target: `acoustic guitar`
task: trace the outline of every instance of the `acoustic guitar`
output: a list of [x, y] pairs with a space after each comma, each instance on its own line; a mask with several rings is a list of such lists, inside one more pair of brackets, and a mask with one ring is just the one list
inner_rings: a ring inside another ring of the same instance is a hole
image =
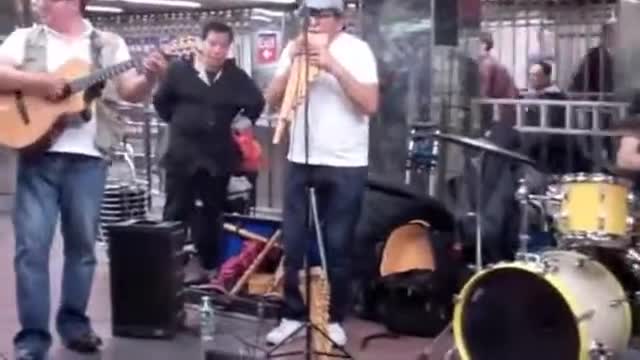
[[[142, 59], [133, 59], [100, 69], [95, 71], [91, 71], [91, 64], [83, 60], [71, 59], [52, 73], [68, 80], [63, 99], [51, 100], [37, 96], [28, 95], [21, 92], [15, 92], [0, 94], [0, 145], [20, 152], [27, 155], [34, 155], [46, 151], [69, 124], [69, 118], [78, 121], [78, 117], [87, 123], [91, 118], [90, 108], [93, 102], [101, 96], [105, 82], [131, 69], [142, 67]], [[183, 37], [174, 40], [168, 44], [159, 48], [160, 52], [169, 60], [180, 58], [192, 58], [197, 51], [197, 40], [192, 37]]]

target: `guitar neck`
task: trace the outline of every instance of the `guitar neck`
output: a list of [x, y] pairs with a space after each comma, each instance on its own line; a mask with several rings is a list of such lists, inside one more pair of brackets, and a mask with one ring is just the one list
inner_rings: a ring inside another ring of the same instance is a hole
[[[142, 67], [142, 60], [138, 59], [132, 59], [99, 70], [83, 77], [72, 80], [69, 85], [72, 93], [82, 92], [97, 84], [104, 82], [125, 72], [133, 68], [138, 68]], [[180, 46], [176, 46], [172, 49], [158, 49], [167, 61], [183, 57], [181, 54], [181, 49], [189, 53], [193, 52], [194, 46], [187, 44]]]
[[133, 68], [139, 67], [141, 63], [139, 60], [132, 60], [134, 59], [123, 62], [101, 69], [83, 77], [78, 78], [70, 82], [71, 93], [75, 93], [84, 91], [95, 85], [108, 80], [121, 74]]

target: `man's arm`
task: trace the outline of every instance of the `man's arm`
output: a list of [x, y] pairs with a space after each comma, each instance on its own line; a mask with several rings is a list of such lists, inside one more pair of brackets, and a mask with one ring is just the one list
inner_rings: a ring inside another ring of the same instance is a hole
[[142, 75], [135, 70], [130, 70], [118, 78], [116, 85], [116, 89], [120, 98], [128, 102], [135, 103], [143, 102], [150, 95], [157, 80], [156, 77], [142, 73]]
[[265, 99], [271, 110], [272, 109], [276, 109], [280, 107], [287, 85], [290, 73], [290, 69], [292, 62], [291, 55], [292, 49], [294, 46], [292, 41], [283, 49], [275, 75], [266, 90], [265, 95]]
[[22, 29], [13, 31], [0, 47], [0, 92], [4, 92], [21, 91], [28, 94], [41, 96], [45, 97], [54, 95], [64, 88], [64, 80], [53, 75], [43, 73], [27, 72], [18, 70], [19, 65], [23, 62], [25, 43], [29, 29]]
[[377, 83], [373, 84], [367, 84], [359, 82], [346, 68], [337, 62], [336, 62], [331, 71], [337, 79], [342, 87], [345, 93], [356, 107], [365, 115], [372, 115], [377, 112], [379, 100], [379, 87]]
[[484, 59], [479, 62], [478, 71], [479, 71], [480, 93], [480, 97], [490, 97], [491, 83], [491, 76], [492, 66], [489, 60]]
[[243, 107], [243, 115], [245, 116], [254, 122], [259, 118], [263, 111], [265, 106], [265, 98], [255, 82], [250, 76], [243, 71], [240, 72], [243, 78], [244, 85], [242, 89], [244, 100], [242, 105]]
[[621, 139], [619, 149], [618, 149], [616, 162], [617, 166], [623, 169], [630, 170], [640, 170], [640, 139], [634, 136], [626, 136]]
[[174, 74], [176, 70], [176, 64], [172, 64], [169, 68], [165, 77], [161, 82], [153, 97], [153, 104], [158, 115], [161, 119], [167, 122], [171, 121], [171, 120], [175, 106], [176, 99], [174, 85], [175, 78]]
[[346, 95], [354, 105], [358, 109], [365, 115], [371, 115], [377, 112], [379, 100], [379, 90], [377, 70], [377, 65], [372, 51], [364, 42], [361, 46], [354, 46], [354, 50], [353, 58], [349, 60], [348, 67], [338, 61], [330, 54], [329, 49], [325, 47], [312, 49], [310, 59], [311, 63], [329, 72], [337, 79]]
[[280, 107], [285, 92], [289, 77], [289, 70], [287, 70], [282, 74], [275, 76], [267, 88], [265, 95], [266, 103], [269, 105], [270, 109], [276, 109]]
[[[143, 72], [141, 73], [137, 70], [129, 70], [115, 79], [115, 87], [119, 97], [123, 100], [133, 103], [138, 103], [146, 100], [151, 93], [154, 86], [166, 69], [167, 65], [163, 55], [158, 52], [152, 52], [143, 60]], [[130, 53], [124, 40], [119, 36], [113, 40], [117, 43], [117, 48], [114, 60], [116, 64], [130, 59]]]
[[6, 92], [21, 91], [28, 94], [47, 96], [57, 91], [50, 91], [49, 89], [56, 87], [55, 82], [59, 83], [59, 87], [64, 87], [64, 79], [58, 79], [49, 74], [43, 73], [34, 73], [21, 71], [9, 62], [1, 60], [0, 62], [0, 92]]

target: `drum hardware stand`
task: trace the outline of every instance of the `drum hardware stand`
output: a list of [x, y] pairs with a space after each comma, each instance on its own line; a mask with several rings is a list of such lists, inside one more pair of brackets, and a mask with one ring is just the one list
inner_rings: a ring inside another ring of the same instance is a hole
[[[482, 168], [485, 151], [481, 150], [477, 159], [476, 189], [476, 209], [475, 213], [468, 213], [467, 216], [474, 216], [476, 220], [476, 259], [475, 272], [481, 271], [482, 267], [482, 212], [481, 208], [482, 200], [482, 186], [483, 182], [482, 177]], [[433, 341], [431, 346], [432, 348], [441, 342], [446, 344], [452, 336], [451, 334], [453, 330], [453, 324], [451, 321]], [[444, 354], [442, 360], [451, 360], [456, 359], [457, 355], [457, 348], [453, 339], [450, 339], [452, 344]], [[440, 360], [442, 359], [432, 359], [435, 360]]]
[[612, 352], [605, 347], [602, 343], [597, 341], [593, 341], [589, 352], [589, 356], [591, 360], [610, 360], [614, 358]]
[[519, 239], [520, 245], [518, 252], [525, 255], [528, 251], [528, 244], [530, 239], [529, 232], [528, 207], [529, 193], [529, 189], [526, 183], [526, 179], [524, 177], [519, 180], [520, 185], [516, 193], [516, 199], [520, 202], [521, 219], [519, 235]]
[[[495, 153], [515, 159], [526, 162], [530, 164], [535, 164], [532, 160], [513, 152], [504, 151], [494, 146], [479, 143], [475, 140], [465, 140], [458, 136], [442, 133], [435, 133], [434, 137], [463, 146], [468, 145], [480, 150], [477, 159], [472, 159], [471, 163], [477, 168], [475, 185], [476, 189], [476, 209], [475, 213], [468, 212], [466, 216], [474, 216], [476, 219], [476, 273], [482, 270], [482, 198], [483, 173], [482, 168], [484, 157], [487, 152]], [[448, 360], [453, 358], [457, 358], [457, 349], [452, 334], [452, 321], [444, 328], [432, 343], [431, 348], [432, 350], [439, 346], [446, 346], [447, 350], [441, 353], [443, 358], [435, 358], [432, 360]], [[530, 259], [534, 259], [541, 262], [545, 261], [537, 254], [528, 254], [524, 253], [517, 255]], [[430, 360], [432, 355], [436, 356], [435, 351], [425, 350], [424, 355], [428, 355]], [[523, 189], [523, 192], [528, 196], [528, 189]], [[440, 353], [436, 354], [440, 357]]]
[[483, 213], [482, 206], [483, 202], [482, 198], [483, 173], [482, 169], [485, 152], [483, 149], [478, 156], [477, 174], [476, 185], [476, 212], [475, 210], [476, 223], [476, 272], [482, 271], [482, 229]]
[[432, 135], [440, 132], [437, 130], [432, 130], [438, 124], [430, 123], [412, 123], [407, 147], [407, 158], [405, 162], [405, 185], [411, 185], [412, 179], [412, 172], [422, 173], [423, 171], [427, 173], [426, 192], [427, 196], [433, 196], [435, 192], [434, 170], [436, 168], [439, 155], [439, 142]]
[[631, 248], [626, 252], [624, 257], [625, 261], [631, 269], [631, 270], [635, 277], [640, 279], [640, 253], [638, 253], [635, 249]]
[[[311, 311], [311, 266], [307, 250], [305, 265], [305, 279], [306, 309], [309, 319], [304, 322], [293, 332], [270, 350], [266, 352], [265, 357], [268, 359], [280, 357], [288, 357], [298, 355], [304, 355], [305, 360], [312, 360], [316, 354], [326, 357], [353, 359], [353, 357], [341, 346], [337, 344], [323, 331], [318, 326], [312, 322], [310, 317]], [[307, 190], [306, 198], [307, 210], [307, 226], [314, 229], [321, 263], [321, 267], [328, 285], [331, 283], [327, 273], [327, 264], [323, 237], [318, 213], [315, 188], [308, 178], [305, 186]], [[294, 351], [278, 354], [273, 354], [276, 351], [303, 330], [306, 331], [305, 342], [305, 349], [300, 351]], [[312, 331], [314, 330], [343, 354], [323, 353], [315, 352], [312, 347]], [[305, 170], [308, 171], [309, 161], [309, 91], [304, 97], [304, 126]], [[305, 48], [305, 55], [308, 59], [309, 55], [308, 36], [310, 21], [310, 10], [303, 0], [301, 7], [304, 13], [302, 30], [304, 38]], [[309, 73], [309, 61], [305, 61], [305, 78], [306, 88], [309, 89], [310, 82]]]

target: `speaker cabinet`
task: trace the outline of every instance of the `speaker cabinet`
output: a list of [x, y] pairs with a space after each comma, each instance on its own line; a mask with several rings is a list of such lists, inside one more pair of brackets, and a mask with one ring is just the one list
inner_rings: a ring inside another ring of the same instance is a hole
[[184, 255], [183, 249], [186, 238], [186, 229], [178, 222], [159, 222], [147, 220], [133, 220], [110, 225], [108, 229], [110, 236], [109, 244], [112, 315], [112, 330], [114, 336], [127, 337], [170, 338], [174, 336], [184, 321], [184, 301], [183, 292], [184, 270], [182, 263]]
[[434, 0], [434, 41], [435, 45], [454, 46], [458, 46], [458, 1], [450, 0]]

